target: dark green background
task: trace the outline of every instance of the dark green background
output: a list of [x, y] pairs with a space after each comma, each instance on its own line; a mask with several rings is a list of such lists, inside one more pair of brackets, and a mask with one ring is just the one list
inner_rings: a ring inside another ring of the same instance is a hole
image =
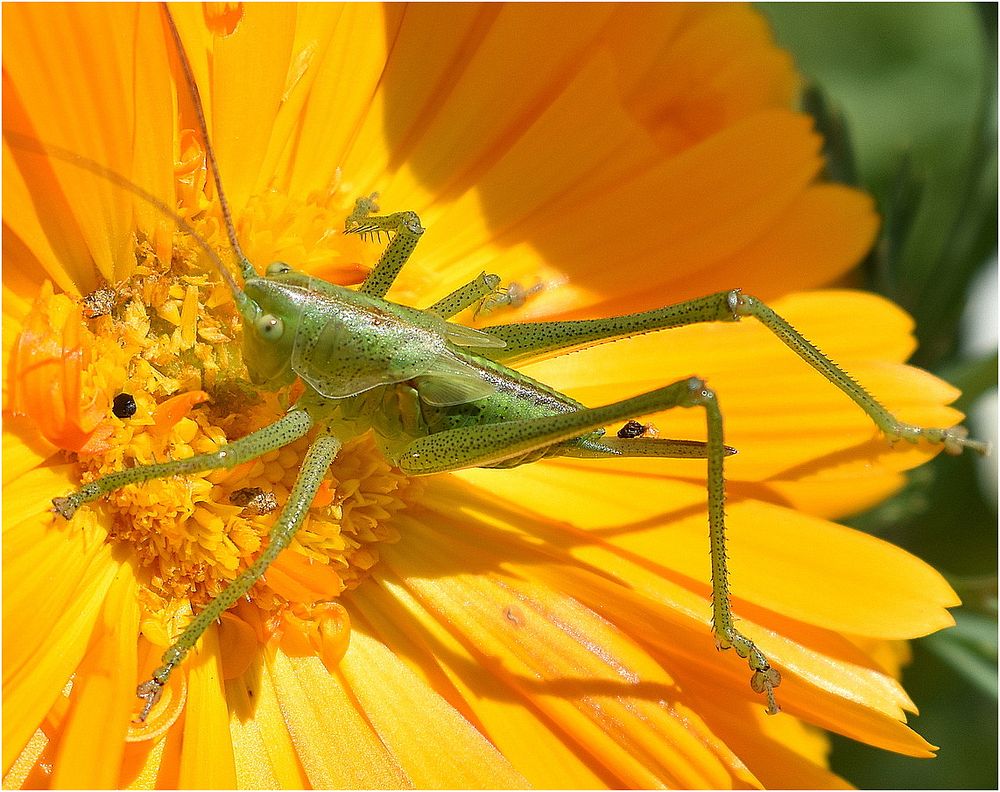
[[[913, 361], [945, 377], [963, 389], [962, 409], [997, 382], [997, 351], [973, 356], [960, 350], [958, 327], [970, 280], [987, 266], [995, 279], [997, 217], [996, 60], [997, 4], [778, 4], [757, 4], [771, 20], [779, 42], [794, 54], [801, 72], [819, 88], [804, 100], [828, 137], [829, 177], [862, 186], [875, 196], [884, 220], [881, 242], [860, 271], [859, 282], [892, 298], [916, 316], [921, 347]], [[981, 486], [973, 456], [941, 457], [912, 474], [910, 486], [891, 501], [850, 522], [909, 549], [944, 572], [966, 603], [956, 614], [959, 627], [913, 643], [914, 661], [905, 672], [904, 684], [922, 712], [910, 724], [941, 750], [935, 760], [903, 758], [835, 737], [832, 759], [833, 768], [854, 784], [868, 788], [997, 788], [997, 547], [996, 479]]]

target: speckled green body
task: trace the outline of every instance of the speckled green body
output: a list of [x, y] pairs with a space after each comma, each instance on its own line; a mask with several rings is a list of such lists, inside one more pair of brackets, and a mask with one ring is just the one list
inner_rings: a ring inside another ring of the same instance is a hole
[[[477, 330], [447, 321], [450, 317], [489, 295], [499, 280], [485, 273], [423, 311], [383, 298], [401, 264], [397, 247], [413, 250], [407, 235], [422, 233], [411, 212], [373, 218], [359, 211], [348, 220], [349, 230], [386, 229], [396, 234], [368, 279], [356, 290], [317, 280], [276, 262], [265, 276], [246, 276], [242, 291], [234, 285], [234, 296], [244, 321], [244, 358], [251, 381], [264, 388], [281, 388], [301, 378], [307, 390], [284, 418], [212, 454], [115, 472], [53, 502], [57, 512], [69, 520], [79, 506], [117, 488], [155, 478], [236, 465], [313, 432], [315, 436], [294, 488], [272, 530], [266, 550], [194, 619], [163, 657], [163, 663], [136, 692], [147, 702], [139, 719], [144, 719], [159, 697], [166, 680], [207, 627], [251, 587], [299, 529], [326, 470], [346, 440], [371, 431], [386, 458], [407, 474], [424, 475], [471, 467], [507, 468], [553, 456], [587, 457], [632, 456], [708, 458], [708, 504], [712, 569], [712, 623], [720, 649], [732, 648], [751, 665], [751, 687], [768, 698], [768, 712], [778, 712], [774, 694], [781, 677], [758, 648], [736, 629], [728, 594], [724, 516], [724, 457], [734, 451], [724, 446], [722, 414], [715, 393], [696, 376], [602, 407], [590, 408], [506, 365], [648, 332], [695, 323], [756, 317], [794, 352], [859, 404], [889, 437], [940, 442], [952, 451], [968, 446], [983, 450], [957, 430], [921, 429], [900, 423], [874, 398], [765, 305], [735, 289], [655, 310], [610, 319], [504, 325]], [[605, 436], [605, 426], [675, 407], [702, 407], [707, 413], [708, 443], [656, 438]]]

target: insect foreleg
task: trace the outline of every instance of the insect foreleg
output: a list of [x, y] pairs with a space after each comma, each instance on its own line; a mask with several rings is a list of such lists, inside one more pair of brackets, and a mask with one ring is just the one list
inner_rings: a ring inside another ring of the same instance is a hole
[[323, 432], [315, 439], [304, 458], [298, 478], [280, 515], [270, 532], [268, 544], [259, 557], [207, 605], [192, 621], [162, 657], [162, 665], [155, 670], [150, 679], [138, 686], [136, 695], [146, 701], [138, 720], [144, 721], [157, 701], [173, 668], [178, 665], [208, 627], [252, 587], [278, 555], [287, 547], [304, 520], [326, 471], [335, 458], [342, 444], [336, 436]]
[[778, 712], [773, 690], [780, 682], [780, 675], [751, 641], [735, 628], [729, 597], [725, 545], [723, 460], [731, 450], [724, 447], [721, 412], [714, 394], [700, 378], [689, 378], [638, 396], [605, 406], [537, 418], [457, 428], [419, 438], [406, 447], [396, 463], [405, 471], [416, 474], [434, 473], [474, 466], [493, 465], [535, 450], [577, 438], [603, 426], [637, 415], [643, 415], [674, 407], [704, 407], [707, 414], [708, 440], [699, 454], [708, 458], [708, 505], [711, 547], [713, 627], [720, 649], [734, 648], [741, 657], [747, 659], [752, 671], [751, 686], [756, 692], [767, 694], [769, 713]]
[[305, 435], [314, 423], [306, 411], [298, 409], [290, 412], [274, 423], [231, 443], [216, 451], [183, 459], [134, 467], [108, 474], [85, 485], [70, 495], [53, 499], [54, 510], [68, 521], [82, 504], [89, 502], [124, 486], [170, 476], [196, 473], [219, 468], [232, 467], [286, 445]]
[[965, 447], [980, 453], [988, 452], [988, 444], [967, 439], [964, 428], [922, 428], [904, 423], [895, 417], [873, 396], [783, 319], [758, 299], [734, 289], [655, 310], [605, 319], [515, 324], [483, 328], [482, 332], [506, 342], [505, 347], [474, 349], [476, 353], [505, 364], [547, 357], [557, 352], [581, 348], [652, 331], [711, 321], [733, 322], [747, 316], [757, 319], [800, 357], [853, 400], [891, 440], [902, 439], [913, 442], [920, 440], [943, 444], [948, 453], [959, 453]]
[[500, 282], [499, 276], [483, 272], [475, 279], [449, 294], [426, 309], [426, 311], [435, 313], [443, 318], [448, 319], [493, 293], [497, 288]]
[[358, 289], [363, 293], [382, 298], [392, 285], [401, 269], [409, 258], [424, 231], [418, 216], [414, 212], [408, 211], [381, 216], [370, 215], [369, 212], [375, 210], [374, 198], [364, 198], [357, 201], [355, 210], [345, 221], [345, 233], [354, 233], [363, 235], [378, 234], [384, 231], [391, 234], [391, 240], [376, 265]]

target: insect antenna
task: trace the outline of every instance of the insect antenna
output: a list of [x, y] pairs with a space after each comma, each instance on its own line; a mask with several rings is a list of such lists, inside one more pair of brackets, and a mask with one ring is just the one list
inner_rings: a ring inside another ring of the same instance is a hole
[[253, 315], [257, 309], [252, 300], [247, 296], [213, 248], [187, 221], [157, 197], [117, 172], [75, 152], [27, 136], [9, 129], [3, 129], [3, 135], [11, 146], [36, 154], [47, 156], [64, 162], [93, 174], [136, 196], [172, 221], [184, 232], [190, 235], [200, 249], [214, 265], [231, 289], [238, 309], [244, 315]]
[[166, 2], [161, 4], [176, 50], [192, 100], [199, 128], [203, 138], [208, 163], [216, 189], [226, 230], [232, 250], [236, 254], [244, 281], [258, 276], [252, 265], [244, 254], [238, 240], [229, 205], [224, 190], [218, 164], [208, 131], [206, 119], [199, 89], [193, 75], [193, 71], [174, 20]]

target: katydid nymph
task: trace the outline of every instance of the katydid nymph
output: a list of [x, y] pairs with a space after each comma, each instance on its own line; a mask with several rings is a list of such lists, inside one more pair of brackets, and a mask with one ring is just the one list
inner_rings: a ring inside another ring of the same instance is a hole
[[[311, 441], [296, 482], [275, 521], [268, 542], [255, 561], [200, 611], [165, 653], [161, 664], [136, 692], [144, 702], [139, 718], [145, 721], [171, 674], [211, 624], [248, 592], [301, 527], [325, 472], [346, 442], [371, 432], [385, 458], [405, 474], [419, 476], [473, 467], [508, 468], [556, 456], [598, 460], [613, 457], [684, 458], [707, 460], [707, 495], [712, 577], [711, 614], [718, 647], [735, 650], [751, 667], [751, 687], [766, 698], [768, 712], [776, 713], [780, 674], [758, 647], [738, 630], [730, 604], [724, 522], [724, 459], [734, 451], [724, 444], [722, 409], [708, 382], [690, 376], [639, 395], [600, 407], [589, 407], [511, 368], [529, 360], [654, 331], [706, 322], [736, 322], [748, 316], [762, 323], [797, 355], [853, 400], [889, 439], [942, 444], [948, 452], [986, 449], [958, 428], [925, 429], [900, 422], [870, 394], [762, 302], [736, 288], [651, 311], [604, 319], [509, 324], [473, 329], [448, 321], [466, 309], [496, 303], [500, 276], [484, 273], [425, 308], [406, 307], [385, 298], [425, 231], [417, 215], [407, 210], [380, 214], [374, 196], [361, 198], [345, 223], [345, 233], [388, 237], [384, 254], [357, 289], [331, 284], [274, 261], [261, 274], [242, 252], [213, 153], [197, 89], [175, 28], [170, 24], [197, 115], [210, 170], [240, 277], [236, 280], [204, 239], [198, 244], [224, 277], [242, 320], [244, 360], [251, 383], [260, 388], [281, 389], [301, 380], [305, 391], [280, 419], [211, 453], [120, 470], [90, 482], [53, 502], [56, 513], [68, 520], [83, 505], [124, 486], [154, 479], [240, 465], [310, 435]], [[693, 408], [705, 412], [707, 442], [658, 437], [645, 430], [606, 434], [605, 428], [673, 408]], [[43, 151], [98, 173], [142, 197], [197, 239], [197, 234], [167, 207], [95, 163], [45, 146]]]

